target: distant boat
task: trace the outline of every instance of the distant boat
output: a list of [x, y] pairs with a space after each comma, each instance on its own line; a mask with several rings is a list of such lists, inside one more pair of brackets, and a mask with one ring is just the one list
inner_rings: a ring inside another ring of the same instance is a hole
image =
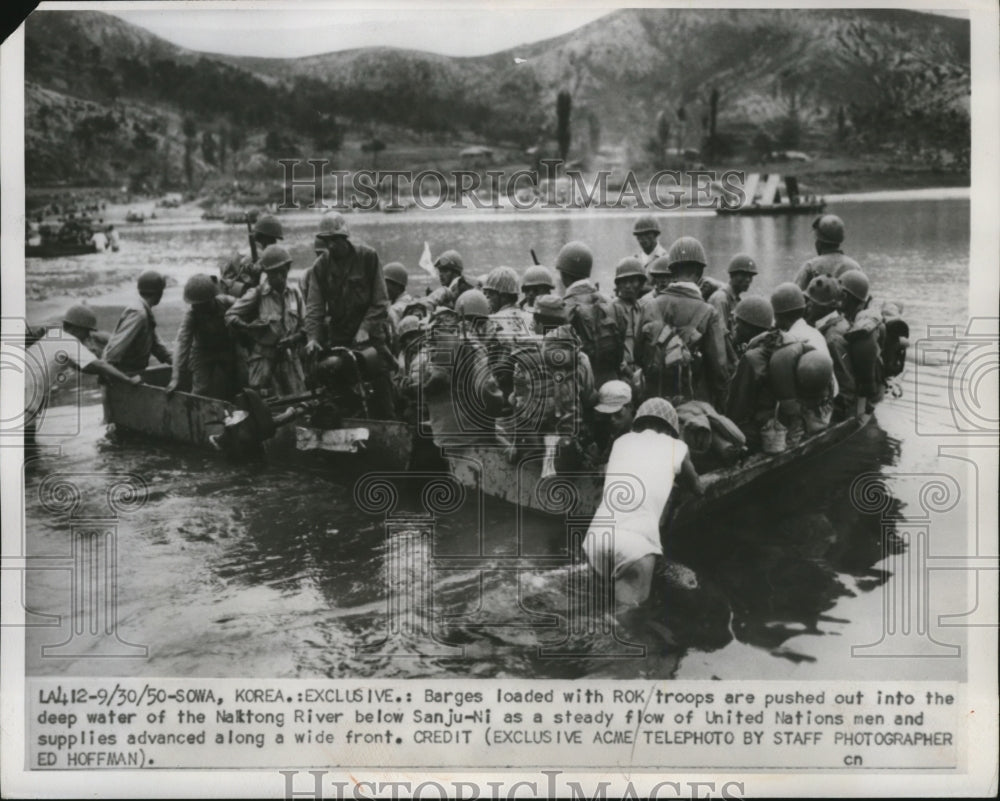
[[64, 257], [97, 253], [98, 249], [96, 244], [92, 242], [84, 243], [74, 242], [49, 241], [34, 245], [25, 245], [25, 257], [47, 258]]
[[130, 211], [126, 214], [125, 221], [131, 223], [143, 223], [145, 220], [145, 216], [143, 213]]
[[743, 190], [742, 204], [729, 192], [715, 212], [720, 215], [744, 215], [748, 216], [767, 215], [818, 214], [825, 209], [826, 204], [823, 198], [813, 195], [802, 195], [799, 190], [797, 178], [793, 176], [784, 177], [785, 195], [781, 193], [782, 176], [776, 173], [766, 174], [762, 177], [759, 173], [751, 173], [747, 175]]

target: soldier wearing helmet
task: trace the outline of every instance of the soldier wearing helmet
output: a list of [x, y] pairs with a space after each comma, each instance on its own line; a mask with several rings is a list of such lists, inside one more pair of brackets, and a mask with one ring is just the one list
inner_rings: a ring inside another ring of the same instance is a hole
[[[244, 293], [259, 283], [261, 275], [260, 265], [249, 256], [236, 254], [223, 264], [220, 270], [220, 280], [222, 292], [235, 298], [241, 297]], [[259, 216], [254, 224], [252, 235], [259, 254], [268, 247], [283, 240], [283, 227], [274, 215], [265, 214]]]
[[441, 285], [427, 296], [433, 308], [442, 307], [452, 308], [458, 296], [469, 289], [474, 288], [475, 284], [469, 281], [464, 274], [464, 261], [461, 255], [455, 250], [446, 250], [434, 261], [433, 266], [437, 271], [439, 279]]
[[653, 260], [647, 268], [648, 281], [652, 284], [652, 292], [644, 296], [643, 303], [648, 302], [648, 299], [655, 297], [663, 293], [667, 288], [673, 279], [669, 258], [665, 255]]
[[[643, 303], [636, 357], [647, 380], [645, 392], [647, 397], [663, 395], [708, 401], [720, 408], [724, 403], [731, 370], [727, 357], [724, 326], [715, 308], [703, 300], [699, 283], [706, 265], [705, 252], [699, 241], [691, 237], [682, 237], [671, 245], [667, 258], [673, 279], [665, 291]], [[665, 349], [672, 346], [678, 360], [671, 360], [670, 370], [662, 370]], [[674, 342], [673, 334], [681, 341]]]
[[533, 316], [518, 307], [518, 275], [511, 267], [500, 266], [491, 271], [483, 282], [483, 293], [490, 305], [490, 318], [494, 323], [498, 332], [511, 335], [526, 334], [530, 333]]
[[691, 461], [688, 447], [681, 439], [677, 411], [663, 398], [651, 398], [642, 403], [636, 412], [631, 431], [618, 438], [612, 446], [608, 462], [606, 484], [625, 482], [634, 486], [631, 496], [641, 499], [640, 503], [618, 509], [613, 500], [621, 496], [606, 490], [583, 542], [583, 551], [592, 569], [608, 582], [614, 581], [615, 604], [622, 610], [637, 606], [648, 598], [656, 560], [663, 554], [660, 532], [662, 518], [676, 481], [698, 496], [703, 493], [701, 482]]
[[239, 389], [240, 365], [235, 340], [225, 321], [225, 314], [235, 301], [233, 297], [220, 293], [219, 283], [208, 275], [198, 274], [187, 280], [183, 292], [183, 299], [188, 305], [179, 328], [174, 349], [173, 375], [166, 391], [189, 390], [194, 394], [226, 400], [231, 400]]
[[872, 409], [874, 404], [883, 398], [885, 386], [885, 375], [882, 354], [886, 339], [886, 326], [880, 313], [868, 309], [870, 301], [870, 283], [868, 278], [861, 270], [849, 270], [839, 277], [842, 313], [849, 326], [844, 335], [849, 348], [851, 366], [856, 384], [857, 403], [854, 409], [848, 409], [859, 415]]
[[527, 268], [521, 280], [521, 287], [522, 297], [518, 304], [520, 308], [529, 314], [533, 314], [535, 299], [543, 295], [550, 294], [555, 290], [555, 280], [548, 268], [542, 265], [535, 264]]
[[727, 358], [731, 369], [734, 369], [737, 357], [733, 333], [735, 322], [733, 315], [736, 307], [744, 293], [748, 290], [757, 271], [755, 262], [749, 255], [739, 254], [730, 261], [728, 268], [729, 283], [711, 293], [708, 301], [717, 311], [725, 330], [727, 349]]
[[777, 400], [770, 387], [769, 368], [771, 356], [775, 350], [785, 344], [783, 334], [774, 327], [774, 313], [770, 301], [764, 297], [746, 296], [738, 303], [734, 312], [734, 340], [739, 357], [729, 389], [724, 410], [726, 416], [738, 426], [746, 438], [748, 449], [758, 451], [761, 443], [761, 427], [774, 417]]
[[641, 313], [639, 301], [646, 283], [646, 275], [638, 258], [626, 257], [617, 264], [615, 274], [615, 297], [612, 302], [615, 313], [617, 326], [623, 345], [623, 357], [620, 371], [624, 377], [630, 378], [634, 374], [635, 364], [635, 343], [638, 332]]
[[[69, 370], [101, 376], [111, 381], [127, 382], [136, 385], [141, 383], [141, 377], [128, 375], [99, 357], [92, 338], [97, 329], [96, 315], [90, 307], [78, 303], [66, 310], [61, 322], [63, 336], [53, 336], [46, 331], [29, 346], [24, 349], [22, 360], [28, 369], [24, 370], [24, 402], [23, 429], [27, 442], [32, 442], [39, 436], [56, 435], [56, 431], [46, 431], [44, 412], [48, 404], [50, 393], [64, 382], [64, 373]], [[17, 347], [12, 343], [4, 342], [4, 349]]]
[[368, 408], [375, 419], [391, 419], [393, 412], [392, 384], [388, 372], [395, 364], [395, 359], [389, 349], [389, 300], [382, 268], [377, 253], [367, 245], [352, 242], [346, 219], [338, 212], [331, 212], [322, 217], [318, 234], [327, 244], [327, 251], [314, 263], [313, 282], [306, 305], [307, 354], [319, 354], [328, 348], [338, 347], [359, 348], [373, 346], [380, 356], [370, 362], [369, 378], [372, 388], [372, 397]]
[[166, 284], [165, 278], [156, 271], [145, 271], [137, 278], [138, 297], [123, 309], [115, 328], [103, 352], [103, 359], [129, 375], [142, 372], [148, 365], [150, 356], [154, 356], [162, 364], [172, 364], [171, 352], [160, 339], [157, 330], [156, 320], [152, 310], [161, 300]]
[[297, 350], [305, 341], [304, 323], [305, 305], [299, 289], [289, 284], [287, 278], [292, 262], [290, 253], [281, 245], [272, 245], [264, 250], [259, 263], [265, 277], [259, 286], [253, 288], [236, 301], [225, 314], [226, 323], [237, 335], [245, 338], [250, 346], [247, 361], [249, 386], [263, 395], [283, 396], [300, 394], [305, 391], [304, 373]]
[[839, 391], [835, 397], [833, 413], [839, 420], [854, 412], [857, 404], [855, 384], [848, 345], [845, 335], [851, 326], [839, 311], [842, 293], [839, 282], [834, 278], [821, 275], [813, 279], [805, 293], [806, 299], [805, 320], [824, 336], [833, 364], [834, 374]]
[[638, 243], [640, 250], [634, 256], [640, 263], [640, 267], [647, 268], [658, 258], [668, 254], [658, 239], [661, 232], [659, 226], [651, 215], [643, 215], [635, 221], [632, 232]]
[[557, 257], [555, 266], [565, 290], [563, 296], [569, 323], [582, 343], [583, 352], [587, 354], [599, 383], [619, 377], [624, 348], [611, 299], [604, 295], [590, 279], [593, 265], [593, 253], [584, 242], [574, 241], [563, 246]]
[[857, 262], [843, 253], [842, 246], [845, 236], [845, 227], [843, 221], [837, 215], [827, 214], [816, 218], [812, 224], [815, 234], [815, 247], [817, 255], [804, 263], [795, 277], [794, 282], [802, 291], [806, 290], [814, 277], [821, 275], [838, 278], [846, 271], [860, 268]]

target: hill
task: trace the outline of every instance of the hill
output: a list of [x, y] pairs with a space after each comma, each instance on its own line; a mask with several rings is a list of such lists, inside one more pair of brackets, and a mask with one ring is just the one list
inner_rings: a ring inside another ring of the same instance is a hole
[[140, 182], [173, 187], [260, 166], [260, 156], [331, 155], [349, 169], [367, 163], [358, 146], [377, 136], [393, 146], [476, 141], [517, 150], [551, 141], [555, 133], [555, 96], [566, 89], [573, 99], [571, 158], [587, 157], [602, 144], [624, 145], [632, 162], [658, 167], [668, 149], [699, 149], [709, 162], [752, 157], [769, 148], [818, 150], [835, 154], [891, 153], [902, 160], [943, 159], [965, 168], [968, 159], [969, 25], [965, 20], [896, 10], [759, 10], [621, 9], [560, 37], [481, 57], [461, 58], [390, 48], [368, 48], [293, 59], [245, 58], [189, 52], [115, 17], [92, 11], [39, 11], [26, 20], [26, 153], [28, 182]]

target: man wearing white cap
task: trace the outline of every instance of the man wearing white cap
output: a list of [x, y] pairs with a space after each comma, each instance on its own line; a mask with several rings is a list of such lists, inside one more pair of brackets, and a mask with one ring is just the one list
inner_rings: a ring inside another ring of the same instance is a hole
[[[619, 608], [636, 607], [648, 598], [656, 557], [663, 553], [660, 537], [661, 521], [676, 478], [695, 494], [702, 494], [701, 482], [691, 462], [687, 445], [681, 440], [677, 413], [669, 402], [661, 398], [650, 398], [639, 407], [630, 432], [622, 436], [613, 444], [608, 464], [602, 501], [595, 514], [583, 543], [583, 550], [592, 568], [606, 580], [613, 580], [616, 604]], [[629, 492], [622, 492], [623, 484]]]
[[630, 430], [634, 415], [633, 391], [629, 384], [620, 380], [612, 380], [604, 383], [598, 390], [598, 401], [594, 409], [593, 434], [595, 439], [588, 449], [588, 461], [595, 467], [604, 466], [608, 461], [613, 444], [621, 436]]

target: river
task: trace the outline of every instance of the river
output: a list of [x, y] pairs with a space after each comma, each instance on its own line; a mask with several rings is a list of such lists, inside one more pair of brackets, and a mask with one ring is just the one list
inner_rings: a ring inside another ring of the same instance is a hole
[[[115, 525], [118, 639], [148, 651], [120, 646], [117, 660], [97, 659], [99, 644], [42, 656], [39, 646], [66, 641], [68, 628], [29, 627], [27, 657], [29, 674], [188, 676], [393, 676], [733, 678], [961, 678], [964, 659], [880, 659], [884, 651], [860, 648], [884, 640], [883, 602], [905, 580], [914, 548], [877, 513], [858, 509], [850, 490], [860, 475], [881, 476], [897, 500], [891, 510], [907, 514], [918, 506], [922, 476], [941, 471], [963, 475], [963, 462], [943, 466], [933, 437], [921, 436], [920, 414], [946, 430], [955, 426], [943, 392], [948, 373], [943, 365], [914, 368], [912, 347], [902, 397], [881, 403], [872, 424], [831, 453], [755, 488], [681, 538], [666, 534], [668, 555], [695, 571], [697, 589], [663, 583], [646, 608], [616, 622], [579, 619], [581, 571], [571, 567], [564, 524], [470, 496], [429, 524], [359, 510], [350, 481], [318, 472], [240, 463], [106, 434], [97, 389], [85, 389], [80, 406], [52, 410], [80, 423], [79, 433], [32, 460], [26, 470], [26, 548], [30, 556], [64, 558], [71, 553], [72, 524], [39, 501], [56, 474], [70, 474], [86, 510], [103, 504], [110, 475], [137, 475], [148, 489], [142, 508], [122, 513]], [[968, 199], [902, 201], [848, 200], [830, 205], [848, 226], [845, 250], [867, 270], [876, 297], [902, 302], [915, 341], [933, 325], [964, 325], [968, 315], [970, 218]], [[549, 264], [564, 241], [582, 238], [595, 250], [596, 280], [609, 289], [615, 262], [635, 250], [631, 213], [521, 213], [350, 215], [352, 233], [377, 248], [383, 262], [402, 260], [410, 270], [412, 295], [432, 283], [416, 266], [426, 240], [435, 254], [457, 248], [474, 276], [502, 263], [523, 270], [533, 250]], [[139, 271], [155, 267], [171, 277], [157, 315], [165, 338], [176, 332], [184, 280], [196, 272], [214, 272], [220, 256], [247, 243], [238, 226], [174, 222], [125, 228], [121, 252], [59, 260], [29, 260], [26, 270], [28, 320], [50, 319], [82, 295], [99, 310], [102, 327], [110, 328]], [[768, 293], [813, 252], [809, 218], [720, 218], [703, 214], [662, 216], [664, 245], [681, 235], [697, 236], [710, 254], [709, 275], [722, 278], [731, 254], [749, 252], [761, 268], [750, 292]], [[932, 650], [965, 644], [961, 628], [938, 629], [938, 615], [967, 611], [967, 573], [939, 570], [930, 589], [931, 633], [915, 637]], [[26, 583], [26, 606], [38, 614], [67, 614], [70, 592], [65, 571], [36, 570]], [[397, 635], [387, 629], [387, 585], [428, 588], [434, 608], [417, 610]], [[931, 549], [959, 549], [968, 521], [962, 504], [936, 518], [930, 530]], [[286, 218], [296, 277], [311, 258], [315, 215]], [[420, 494], [403, 486], [398, 512], [421, 512]], [[387, 569], [402, 544], [412, 571]], [[79, 609], [68, 613], [83, 626]]]

